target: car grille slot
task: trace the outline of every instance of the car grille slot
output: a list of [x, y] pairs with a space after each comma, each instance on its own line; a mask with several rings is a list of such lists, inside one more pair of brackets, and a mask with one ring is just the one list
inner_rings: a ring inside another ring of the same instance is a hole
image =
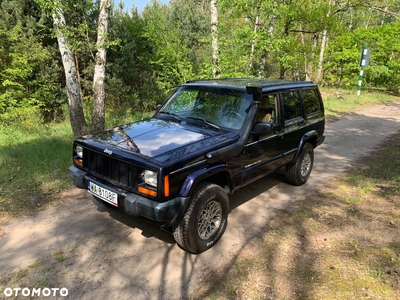
[[88, 173], [121, 187], [130, 189], [135, 188], [136, 184], [137, 176], [137, 167], [109, 156], [105, 155], [85, 149], [84, 154], [85, 168]]

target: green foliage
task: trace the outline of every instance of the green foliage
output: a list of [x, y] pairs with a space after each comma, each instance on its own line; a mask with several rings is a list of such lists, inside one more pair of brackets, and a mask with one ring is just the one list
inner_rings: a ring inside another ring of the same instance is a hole
[[[321, 49], [322, 32], [326, 30], [329, 41], [323, 57], [322, 84], [330, 86], [355, 87], [358, 80], [360, 51], [367, 42], [371, 50], [370, 65], [365, 69], [363, 86], [387, 90], [398, 94], [400, 86], [400, 50], [398, 40], [400, 26], [396, 16], [400, 12], [398, 0], [388, 0], [383, 3], [373, 0], [367, 8], [362, 1], [333, 2], [305, 0], [301, 2], [289, 1], [280, 2], [269, 0], [235, 1], [219, 0], [218, 35], [221, 77], [237, 77], [256, 76], [279, 78], [310, 78], [314, 81], [320, 63], [319, 56]], [[191, 79], [212, 77], [212, 56], [209, 0], [175, 0], [164, 6], [158, 0], [154, 0], [140, 14], [134, 9], [128, 13], [120, 5], [112, 9], [107, 37], [106, 96], [106, 107], [109, 112], [128, 111], [142, 117], [156, 108], [176, 85]], [[55, 8], [62, 8], [67, 21], [64, 32], [74, 53], [85, 108], [91, 108], [97, 21], [99, 11], [98, 2], [87, 0], [77, 2], [72, 0], [55, 2], [48, 0], [2, 0], [0, 6], [0, 124], [10, 124], [30, 109], [40, 115], [38, 122], [62, 121], [65, 115], [62, 107], [66, 103], [65, 80], [61, 59], [54, 33], [51, 15]], [[372, 7], [384, 7], [380, 11]]]
[[[0, 113], [5, 113], [8, 108], [25, 106], [28, 107], [36, 104], [36, 101], [32, 94], [25, 89], [25, 84], [28, 83], [33, 69], [43, 58], [41, 54], [40, 44], [35, 43], [35, 41], [24, 36], [22, 20], [16, 20], [16, 22], [7, 22], [6, 17], [13, 17], [8, 15], [3, 15], [3, 19], [1, 31], [1, 43], [5, 49], [1, 53], [2, 71], [0, 75]], [[39, 52], [32, 54], [30, 53], [31, 47], [39, 47]]]
[[358, 44], [353, 33], [347, 33], [335, 39], [329, 46], [329, 57], [325, 65], [327, 71], [326, 75], [327, 81], [328, 85], [349, 86], [356, 84], [359, 72], [359, 65], [360, 53], [363, 47], [359, 41]]
[[327, 71], [327, 83], [333, 85], [354, 86], [357, 81], [359, 70], [359, 65], [360, 53], [366, 43], [371, 51], [370, 64], [366, 69], [364, 73], [365, 77], [365, 84], [370, 87], [379, 87], [387, 89], [390, 91], [397, 92], [400, 86], [400, 77], [397, 75], [400, 70], [400, 65], [399, 61], [400, 55], [400, 47], [396, 36], [400, 35], [400, 23], [379, 26], [372, 30], [365, 28], [360, 28], [351, 32], [346, 32], [336, 38], [329, 46], [329, 51], [330, 55], [326, 63], [325, 68]]
[[117, 44], [112, 46], [108, 49], [107, 70], [107, 82], [106, 86], [107, 100], [107, 107], [113, 110], [126, 109], [131, 110], [144, 111], [155, 108], [156, 103], [161, 102], [161, 99], [157, 100], [164, 92], [156, 83], [156, 77], [153, 66], [149, 64], [154, 52], [154, 47], [144, 33], [145, 21], [134, 11], [130, 16], [120, 10], [116, 10], [113, 15], [110, 22], [109, 35], [111, 39], [120, 41]]
[[[60, 90], [57, 71], [59, 71], [58, 64], [53, 58], [54, 50], [51, 46], [47, 45], [46, 36], [46, 23], [41, 14], [39, 8], [36, 4], [23, 0], [16, 1], [4, 1], [1, 3], [0, 30], [0, 43], [2, 46], [0, 52], [0, 122], [11, 121], [14, 116], [22, 115], [20, 111], [40, 109], [39, 113], [46, 119], [50, 119], [48, 113], [50, 108], [58, 109], [56, 103], [60, 104]], [[56, 118], [53, 112], [51, 119]], [[48, 68], [50, 64], [53, 68]]]
[[150, 64], [157, 75], [156, 83], [163, 91], [168, 91], [175, 87], [179, 83], [186, 81], [194, 77], [193, 66], [191, 59], [191, 46], [195, 39], [195, 35], [183, 39], [181, 35], [185, 32], [185, 26], [181, 26], [181, 19], [183, 12], [179, 10], [179, 6], [172, 6], [171, 11], [165, 7], [159, 7], [156, 3], [152, 8], [148, 7], [144, 13], [145, 21], [145, 35], [153, 46], [153, 54], [149, 61]]
[[[249, 63], [247, 54], [251, 46], [251, 27], [246, 22], [244, 18], [232, 18], [229, 12], [220, 14], [219, 37], [219, 48], [222, 55], [220, 57], [220, 69], [222, 77], [246, 77], [247, 64]], [[209, 78], [212, 77], [211, 56], [210, 58], [208, 72], [202, 75]], [[231, 29], [235, 28], [235, 30]]]

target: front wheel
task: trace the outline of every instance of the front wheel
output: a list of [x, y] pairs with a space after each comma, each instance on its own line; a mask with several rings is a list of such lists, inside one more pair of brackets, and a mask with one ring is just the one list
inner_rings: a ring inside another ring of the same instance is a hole
[[217, 185], [209, 183], [206, 183], [197, 188], [186, 210], [182, 219], [178, 225], [174, 227], [173, 234], [176, 241], [181, 248], [191, 253], [198, 254], [210, 248], [217, 243], [223, 234], [227, 226], [227, 221], [229, 205], [228, 197], [224, 189]]
[[308, 179], [311, 173], [313, 165], [314, 157], [314, 153], [312, 144], [307, 143], [303, 148], [301, 152], [296, 161], [287, 165], [285, 171], [285, 176], [287, 181], [291, 184], [299, 186], [305, 183]]

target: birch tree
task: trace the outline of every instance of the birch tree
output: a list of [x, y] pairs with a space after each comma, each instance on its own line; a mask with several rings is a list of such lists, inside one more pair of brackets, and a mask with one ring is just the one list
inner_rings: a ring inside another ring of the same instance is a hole
[[108, 28], [108, 24], [110, 5], [110, 0], [100, 0], [100, 12], [98, 21], [97, 40], [96, 47], [97, 45], [97, 52], [95, 58], [95, 67], [93, 81], [93, 100], [92, 123], [92, 132], [100, 131], [104, 129], [105, 121], [105, 76], [106, 54], [106, 36]]
[[[63, 8], [64, 4], [59, 1], [41, 0], [36, 0], [46, 11], [51, 12], [54, 27], [59, 49], [61, 56], [65, 75], [69, 114], [72, 130], [75, 137], [86, 134], [90, 131], [85, 119], [82, 102], [82, 90], [77, 62], [77, 58], [71, 46], [77, 44], [82, 44], [82, 41], [74, 41], [72, 32], [75, 27], [67, 26]], [[91, 132], [103, 130], [105, 122], [105, 87], [104, 89], [106, 54], [106, 37], [108, 26], [109, 12], [111, 5], [109, 0], [100, 0], [100, 7], [97, 28], [97, 41], [96, 45], [97, 51], [94, 58], [95, 62], [95, 67], [92, 86], [93, 90], [93, 100], [92, 121]], [[92, 44], [88, 34], [87, 29], [83, 29], [88, 39], [85, 42], [90, 48]]]
[[328, 30], [326, 29], [324, 29], [322, 34], [322, 38], [321, 42], [320, 51], [318, 62], [318, 66], [316, 78], [316, 82], [320, 83], [322, 81], [323, 69], [324, 58], [325, 48], [327, 43], [328, 35]]
[[211, 0], [210, 4], [211, 20], [211, 24], [212, 46], [212, 57], [213, 73], [213, 77], [215, 78], [219, 78], [220, 74], [219, 63], [219, 56], [218, 35], [218, 13], [217, 0]]
[[257, 38], [257, 34], [260, 28], [260, 14], [261, 2], [262, 1], [258, 2], [256, 9], [256, 16], [253, 33], [253, 37], [251, 43], [251, 48], [249, 58], [249, 62], [247, 70], [247, 74], [250, 75], [251, 75], [253, 67], [253, 61], [255, 49]]
[[65, 73], [66, 88], [68, 99], [68, 105], [70, 121], [74, 137], [80, 136], [88, 132], [88, 127], [85, 120], [82, 104], [81, 93], [81, 87], [78, 78], [77, 69], [75, 63], [73, 52], [72, 52], [67, 39], [64, 33], [66, 26], [65, 18], [61, 6], [58, 6], [54, 8], [52, 15], [54, 28], [56, 32], [59, 49], [61, 56]]
[[[324, 59], [325, 49], [328, 39], [328, 32], [327, 25], [323, 28], [322, 34], [322, 38], [320, 48], [320, 53], [319, 55], [317, 73], [315, 79], [316, 82], [319, 83], [323, 80], [323, 67]], [[331, 17], [332, 11], [331, 2], [329, 2], [329, 8], [325, 19], [329, 19]]]

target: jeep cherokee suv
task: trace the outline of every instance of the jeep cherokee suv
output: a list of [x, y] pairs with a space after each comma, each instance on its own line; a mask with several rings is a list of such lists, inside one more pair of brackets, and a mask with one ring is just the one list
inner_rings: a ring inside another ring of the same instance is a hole
[[313, 166], [314, 149], [323, 142], [325, 122], [323, 103], [317, 86], [311, 82], [305, 82], [259, 79], [218, 79], [191, 81], [179, 86], [158, 109], [152, 118], [116, 127], [106, 131], [76, 139], [73, 145], [73, 165], [68, 168], [75, 187], [86, 189], [97, 199], [108, 205], [120, 208], [130, 215], [146, 219], [163, 228], [171, 228], [176, 241], [181, 248], [192, 253], [200, 253], [212, 247], [222, 236], [226, 228], [229, 209], [228, 194], [284, 166], [287, 182], [296, 185], [303, 185], [309, 177]]

